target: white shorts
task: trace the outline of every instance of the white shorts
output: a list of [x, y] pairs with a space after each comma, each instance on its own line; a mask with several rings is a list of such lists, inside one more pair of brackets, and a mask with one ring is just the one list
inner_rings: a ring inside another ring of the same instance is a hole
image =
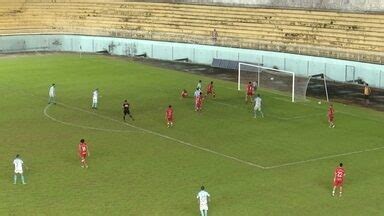
[[208, 204], [200, 204], [200, 211], [204, 210], [208, 210]]
[[15, 169], [15, 174], [23, 174], [23, 170], [21, 170], [17, 169], [16, 171]]
[[98, 101], [98, 99], [97, 98], [93, 98], [93, 103], [97, 103]]
[[54, 98], [55, 96], [56, 95], [51, 93], [50, 92], [49, 97]]
[[255, 106], [254, 109], [254, 111], [261, 111], [261, 106]]

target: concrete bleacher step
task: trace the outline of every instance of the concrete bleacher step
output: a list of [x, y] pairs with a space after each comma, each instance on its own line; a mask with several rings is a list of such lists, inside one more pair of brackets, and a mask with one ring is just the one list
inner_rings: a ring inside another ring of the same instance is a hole
[[[318, 48], [333, 48], [343, 50], [379, 52], [384, 51], [384, 15], [374, 14], [340, 13], [336, 12], [274, 9], [248, 8], [192, 5], [159, 3], [125, 2], [85, 1], [58, 0], [54, 2], [47, 0], [32, 0], [27, 2], [19, 0], [6, 0], [0, 7], [0, 34], [29, 33], [74, 33], [126, 37], [184, 42], [209, 43], [212, 29], [216, 28], [219, 33], [218, 43], [228, 46], [237, 46], [251, 48], [261, 48], [271, 50], [295, 52], [299, 46], [308, 46]], [[326, 52], [327, 55], [333, 55], [333, 52]]]

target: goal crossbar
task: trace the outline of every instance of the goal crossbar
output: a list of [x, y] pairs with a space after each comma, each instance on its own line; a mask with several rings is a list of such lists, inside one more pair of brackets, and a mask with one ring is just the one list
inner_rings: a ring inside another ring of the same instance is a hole
[[[283, 70], [272, 68], [262, 66], [239, 62], [238, 67], [238, 89], [240, 92], [241, 88], [241, 78], [240, 80], [241, 76], [241, 67], [242, 65], [247, 66], [258, 68], [258, 72], [256, 73], [260, 73], [259, 69], [263, 69], [268, 70], [285, 73], [293, 75], [292, 76], [292, 102], [295, 102], [295, 72]], [[259, 81], [258, 79], [258, 83], [260, 83]], [[260, 77], [259, 75], [258, 77]]]

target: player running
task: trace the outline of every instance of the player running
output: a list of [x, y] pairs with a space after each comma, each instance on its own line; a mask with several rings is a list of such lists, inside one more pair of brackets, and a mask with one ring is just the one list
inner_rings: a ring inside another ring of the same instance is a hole
[[207, 97], [210, 95], [212, 95], [214, 99], [215, 97], [215, 93], [213, 83], [213, 81], [212, 81], [208, 84], [207, 89], [207, 94], [206, 92]]
[[188, 93], [186, 89], [183, 89], [181, 93], [181, 98], [185, 98], [188, 97]]
[[171, 105], [169, 105], [166, 111], [165, 118], [167, 122], [167, 126], [168, 128], [173, 126], [173, 113], [174, 113], [173, 109]]
[[333, 128], [335, 127], [334, 120], [334, 115], [335, 111], [332, 104], [330, 104], [328, 110], [327, 117], [328, 115], [329, 128]]
[[198, 202], [200, 206], [200, 208], [201, 216], [208, 216], [208, 202], [210, 202], [210, 194], [206, 191], [205, 190], [204, 186], [201, 186], [201, 190], [197, 195]]
[[54, 82], [49, 89], [49, 95], [48, 104], [52, 103], [55, 104], [56, 104], [56, 100], [55, 98], [56, 94], [55, 85]]
[[260, 94], [257, 94], [256, 98], [254, 100], [255, 105], [254, 108], [254, 118], [257, 118], [257, 112], [260, 112], [262, 119], [264, 116], [262, 110], [261, 111], [262, 100], [260, 96]]
[[201, 111], [203, 102], [203, 94], [201, 91], [199, 96], [195, 98], [195, 111]]
[[248, 103], [250, 99], [251, 103], [252, 102], [252, 98], [254, 93], [254, 89], [252, 83], [253, 82], [249, 82], [247, 86], [246, 87], [246, 93], [245, 102]]
[[81, 161], [81, 167], [83, 168], [85, 168], [83, 167], [88, 168], [88, 165], [86, 161], [86, 157], [89, 156], [90, 156], [90, 152], [87, 144], [86, 144], [84, 139], [82, 139], [81, 138], [80, 143], [78, 146], [78, 150]]
[[345, 174], [345, 170], [344, 170], [342, 162], [341, 164], [340, 162], [339, 167], [336, 168], [334, 173], [333, 186], [332, 196], [336, 195], [335, 194], [336, 188], [339, 187], [339, 195], [341, 198], [342, 194], [342, 188]]
[[124, 100], [124, 102], [122, 106], [123, 108], [123, 118], [124, 122], [126, 119], [126, 115], [128, 115], [134, 122], [134, 119], [132, 115], [130, 113], [130, 104], [126, 101], [128, 100]]
[[92, 96], [92, 109], [97, 109], [98, 105], [98, 99], [99, 95], [98, 88], [97, 88], [93, 91]]
[[17, 182], [17, 175], [20, 174], [21, 178], [22, 184], [26, 184], [23, 174], [23, 169], [24, 163], [23, 161], [17, 153], [15, 160], [14, 158], [13, 163], [15, 168], [14, 173], [14, 184], [18, 183]]

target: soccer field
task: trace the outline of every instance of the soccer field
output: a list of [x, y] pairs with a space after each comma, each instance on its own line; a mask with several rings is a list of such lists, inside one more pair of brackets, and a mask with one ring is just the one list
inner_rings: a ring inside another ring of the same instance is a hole
[[[290, 103], [290, 97], [263, 90], [259, 92], [263, 98], [265, 119], [254, 119], [251, 105], [244, 104], [244, 93], [236, 90], [236, 83], [146, 65], [126, 59], [92, 55], [58, 54], [41, 55], [3, 56], [0, 60], [0, 124], [1, 149], [0, 154], [0, 215], [99, 215], [190, 216], [199, 215], [196, 195], [202, 184], [212, 196], [208, 215], [215, 216], [252, 215], [381, 215], [384, 210], [382, 203], [384, 189], [381, 185], [384, 172], [383, 113], [358, 107], [335, 104], [336, 129], [329, 129], [326, 116], [327, 105], [313, 100], [300, 103]], [[193, 98], [180, 99], [180, 91], [185, 88], [191, 96], [199, 78], [203, 80], [203, 86], [214, 80], [217, 98], [205, 100], [202, 113], [195, 113]], [[340, 161], [344, 163], [346, 174], [343, 197], [331, 197], [333, 171]], [[19, 153], [29, 169], [25, 173], [27, 185], [13, 185], [13, 158]], [[87, 141], [91, 152], [88, 169], [81, 169], [76, 147], [82, 137]], [[164, 119], [165, 111], [170, 103], [175, 109], [175, 126], [167, 129]], [[128, 98], [135, 121], [122, 121], [122, 101]], [[56, 83], [58, 105], [47, 105], [48, 90], [51, 83]], [[98, 110], [91, 110], [92, 91], [99, 87], [100, 98]]]

